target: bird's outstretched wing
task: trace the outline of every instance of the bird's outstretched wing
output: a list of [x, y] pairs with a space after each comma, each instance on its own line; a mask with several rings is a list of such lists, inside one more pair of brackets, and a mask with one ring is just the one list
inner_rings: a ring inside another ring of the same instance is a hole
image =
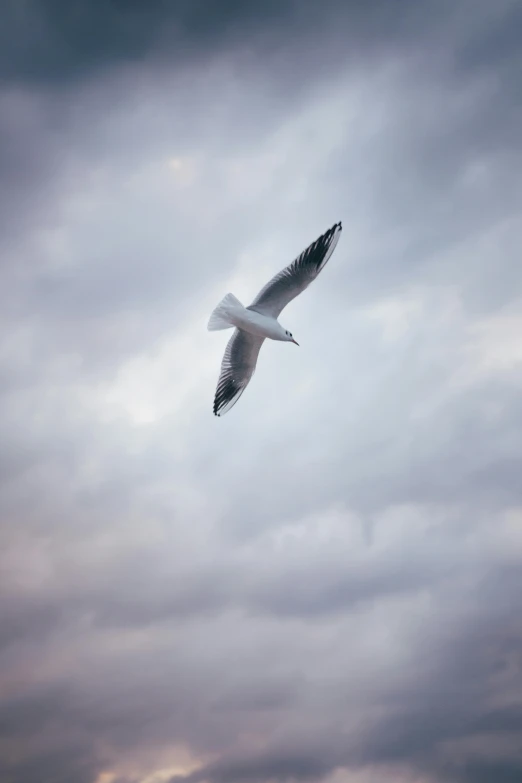
[[227, 344], [221, 366], [221, 370], [214, 399], [213, 411], [216, 416], [221, 416], [228, 412], [238, 400], [246, 388], [255, 370], [260, 348], [265, 338], [254, 335], [237, 328]]
[[268, 282], [255, 298], [249, 308], [265, 315], [277, 318], [285, 306], [309, 286], [308, 285], [315, 279], [326, 264], [333, 252], [339, 239], [342, 229], [342, 225], [340, 221], [322, 235], [306, 249], [291, 263]]

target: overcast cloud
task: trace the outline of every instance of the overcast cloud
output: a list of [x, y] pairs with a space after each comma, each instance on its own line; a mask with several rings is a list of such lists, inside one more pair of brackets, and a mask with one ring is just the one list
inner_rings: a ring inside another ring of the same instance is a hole
[[[4, 0], [0, 14], [0, 731], [0, 780], [7, 783], [516, 783], [522, 780], [522, 263], [522, 103], [522, 6], [515, 0], [388, 0], [305, 2]], [[228, 290], [247, 304], [266, 280], [339, 219], [344, 229], [338, 247], [318, 281], [280, 316], [302, 346], [264, 344], [255, 378], [236, 407], [224, 419], [214, 419], [211, 405], [227, 334], [206, 332], [209, 313]]]

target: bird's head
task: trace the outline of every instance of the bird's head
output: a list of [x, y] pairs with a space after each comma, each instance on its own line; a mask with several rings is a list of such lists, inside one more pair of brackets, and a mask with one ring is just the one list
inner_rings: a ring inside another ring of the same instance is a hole
[[287, 330], [285, 330], [286, 341], [292, 342], [297, 345], [299, 345], [292, 335], [292, 333]]

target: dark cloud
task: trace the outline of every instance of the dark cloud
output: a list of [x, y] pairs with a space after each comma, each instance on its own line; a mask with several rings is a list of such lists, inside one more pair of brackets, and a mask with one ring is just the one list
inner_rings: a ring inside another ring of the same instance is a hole
[[[417, 640], [413, 663], [398, 689], [390, 689], [380, 704], [389, 713], [384, 720], [366, 722], [362, 720], [358, 739], [354, 744], [342, 733], [342, 726], [333, 729], [323, 720], [321, 742], [312, 740], [296, 752], [283, 755], [276, 746], [268, 747], [263, 754], [210, 765], [187, 776], [174, 776], [171, 781], [220, 781], [224, 779], [274, 780], [287, 781], [325, 778], [337, 768], [356, 769], [365, 764], [410, 765], [421, 775], [426, 774], [430, 779], [456, 781], [500, 779], [520, 771], [522, 763], [517, 738], [522, 727], [522, 713], [519, 702], [512, 703], [513, 687], [519, 696], [522, 683], [518, 675], [520, 654], [515, 605], [508, 605], [513, 596], [512, 587], [518, 593], [522, 587], [520, 576], [503, 573], [503, 585], [495, 584], [498, 575], [488, 576], [469, 598], [489, 607], [485, 613], [475, 612], [475, 619], [464, 624], [456, 617], [444, 628], [439, 617], [431, 616], [438, 623], [439, 633], [429, 632], [424, 640]], [[502, 754], [493, 760], [485, 750], [490, 742], [493, 753], [497, 738], [503, 738]], [[489, 701], [494, 693], [494, 699], [508, 698], [505, 708], [492, 706]]]
[[[0, 320], [0, 418], [3, 426], [0, 465], [0, 778], [9, 782], [132, 783], [325, 780], [332, 783], [512, 781], [521, 778], [522, 694], [518, 607], [521, 601], [520, 392], [520, 109], [518, 100], [520, 10], [515, 2], [252, 3], [28, 2], [4, 3], [0, 53]], [[204, 329], [212, 305], [229, 289], [246, 302], [273, 273], [338, 218], [345, 228], [335, 255], [312, 289], [282, 314], [303, 346], [292, 353], [266, 344], [252, 385], [232, 413], [216, 425], [210, 407], [223, 344]]]
[[[400, 34], [401, 44], [413, 36], [423, 22], [414, 3], [394, 0], [388, 4], [370, 0], [364, 11], [354, 1], [340, 6], [334, 2], [327, 2], [321, 7], [312, 2], [272, 1], [265, 3], [207, 0], [201, 2], [153, 0], [145, 5], [137, 0], [111, 2], [79, 0], [66, 5], [60, 0], [30, 0], [22, 4], [9, 0], [3, 11], [3, 41], [0, 69], [4, 80], [16, 83], [61, 84], [93, 74], [101, 74], [106, 68], [138, 64], [151, 56], [177, 63], [196, 60], [218, 50], [253, 47], [270, 55], [275, 47], [293, 48], [300, 41], [308, 43], [308, 56], [317, 56], [312, 48], [320, 48], [321, 38], [313, 45], [313, 36], [335, 28], [334, 21], [341, 22], [349, 45], [359, 48], [361, 37], [371, 45], [373, 38], [385, 45], [386, 40]], [[427, 4], [428, 14], [433, 20], [441, 19], [437, 4]]]
[[90, 783], [95, 780], [100, 769], [100, 761], [93, 756], [92, 745], [67, 725], [64, 710], [66, 695], [63, 688], [48, 687], [40, 688], [36, 685], [30, 693], [3, 699], [0, 712], [0, 728], [2, 735], [2, 756], [0, 760], [0, 772], [3, 780], [35, 783], [44, 776], [48, 779], [63, 783], [72, 779], [77, 780], [81, 783]]
[[227, 781], [263, 781], [267, 780], [290, 781], [322, 780], [331, 770], [331, 761], [326, 761], [319, 758], [314, 754], [304, 751], [299, 754], [286, 753], [278, 755], [274, 754], [266, 757], [239, 760], [216, 764], [188, 776], [173, 776], [168, 783], [181, 783], [185, 781], [189, 783], [210, 780], [218, 782]]

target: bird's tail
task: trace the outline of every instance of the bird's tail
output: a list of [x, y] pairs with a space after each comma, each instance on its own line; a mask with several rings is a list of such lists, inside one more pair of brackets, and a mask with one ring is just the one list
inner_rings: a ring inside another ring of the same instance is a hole
[[243, 309], [243, 305], [232, 293], [228, 293], [219, 303], [213, 311], [208, 322], [207, 329], [210, 331], [222, 330], [234, 327], [234, 323], [230, 320], [231, 313], [239, 308]]

